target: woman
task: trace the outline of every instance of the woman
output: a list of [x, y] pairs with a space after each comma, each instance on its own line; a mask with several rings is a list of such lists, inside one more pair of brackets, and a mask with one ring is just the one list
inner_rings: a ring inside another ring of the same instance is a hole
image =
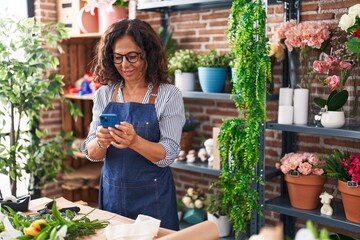
[[[172, 173], [169, 166], [178, 155], [182, 128], [185, 121], [183, 99], [180, 91], [175, 86], [168, 83], [166, 55], [162, 44], [157, 34], [148, 23], [137, 19], [131, 20], [125, 19], [110, 26], [107, 30], [99, 43], [94, 72], [98, 81], [104, 85], [96, 91], [94, 98], [93, 117], [89, 134], [81, 147], [81, 151], [85, 153], [90, 161], [104, 160], [100, 182], [99, 203], [99, 208], [116, 213], [134, 219], [140, 214], [148, 215], [161, 220], [161, 227], [178, 230], [178, 220], [176, 206], [176, 196]], [[114, 127], [105, 128], [100, 126], [99, 117], [100, 113], [115, 113], [121, 122]]]

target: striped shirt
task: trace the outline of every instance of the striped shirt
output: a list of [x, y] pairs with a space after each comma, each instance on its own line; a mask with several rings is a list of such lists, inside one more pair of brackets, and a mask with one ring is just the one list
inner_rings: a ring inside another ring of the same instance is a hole
[[[166, 167], [173, 163], [178, 156], [180, 149], [180, 143], [182, 128], [185, 122], [183, 97], [180, 90], [172, 84], [160, 84], [155, 102], [156, 115], [159, 123], [160, 133], [160, 138], [159, 142], [164, 148], [166, 152], [165, 158], [160, 161], [153, 163], [160, 167]], [[94, 102], [92, 113], [92, 121], [90, 125], [90, 130], [88, 136], [82, 144], [80, 149], [90, 161], [103, 161], [104, 159], [99, 160], [91, 159], [88, 154], [87, 150], [87, 146], [90, 141], [96, 137], [96, 130], [100, 123], [99, 115], [100, 115], [111, 100], [117, 83], [112, 85], [106, 85], [99, 88], [95, 93], [93, 102]], [[148, 84], [148, 89], [142, 103], [148, 103], [152, 89], [152, 84]], [[118, 91], [118, 95], [116, 97], [116, 101], [121, 103], [125, 102], [121, 91]], [[124, 83], [121, 81], [120, 89], [124, 88]]]

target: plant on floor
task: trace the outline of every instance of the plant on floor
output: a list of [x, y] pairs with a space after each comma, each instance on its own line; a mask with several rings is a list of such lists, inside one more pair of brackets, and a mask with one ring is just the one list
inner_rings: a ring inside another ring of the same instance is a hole
[[[31, 18], [17, 20], [9, 16], [0, 16], [0, 103], [0, 165], [1, 173], [10, 176], [11, 192], [16, 197], [17, 182], [25, 173], [29, 173], [32, 179], [36, 179], [41, 183], [54, 179], [63, 167], [63, 161], [66, 155], [64, 148], [71, 154], [72, 134], [68, 133], [62, 133], [54, 137], [50, 136], [46, 128], [40, 128], [41, 112], [54, 107], [63, 99], [63, 86], [62, 77], [54, 72], [59, 63], [55, 49], [60, 47], [59, 42], [68, 36], [68, 31], [62, 23], [40, 23]], [[74, 105], [70, 105], [72, 113], [76, 115], [80, 114]]]
[[245, 232], [252, 214], [262, 214], [259, 203], [257, 188], [255, 187], [262, 183], [261, 177], [256, 174], [255, 169], [260, 160], [260, 137], [262, 129], [261, 126], [264, 122], [266, 117], [265, 101], [266, 87], [266, 81], [271, 72], [270, 67], [270, 60], [268, 56], [268, 48], [267, 44], [268, 40], [265, 36], [266, 14], [261, 0], [250, 2], [243, 0], [237, 0], [233, 2], [229, 19], [228, 30], [228, 37], [232, 50], [235, 54], [235, 67], [237, 71], [233, 92], [235, 96], [233, 99], [238, 110], [242, 116], [242, 119], [236, 118], [226, 120], [221, 126], [221, 130], [218, 138], [222, 170], [220, 178], [220, 183], [224, 192], [224, 203], [230, 204], [230, 218], [234, 224], [234, 229], [236, 233]]

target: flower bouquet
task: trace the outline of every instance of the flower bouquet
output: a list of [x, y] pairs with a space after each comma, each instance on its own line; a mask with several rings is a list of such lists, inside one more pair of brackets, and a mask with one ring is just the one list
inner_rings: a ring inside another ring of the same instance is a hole
[[280, 160], [280, 164], [277, 165], [280, 169], [285, 175], [285, 181], [287, 182], [287, 186], [291, 205], [296, 208], [303, 209], [312, 209], [316, 208], [319, 202], [319, 196], [321, 192], [326, 179], [323, 177], [324, 171], [321, 167], [327, 163], [319, 159], [319, 158], [316, 154], [312, 153], [304, 152], [306, 153], [288, 153]]
[[187, 209], [185, 211], [183, 218], [185, 221], [191, 224], [196, 224], [204, 220], [205, 216], [205, 211], [203, 210], [204, 206], [205, 196], [199, 188], [194, 188], [190, 187], [187, 191], [185, 195], [182, 199], [182, 201], [184, 205]]
[[[324, 79], [319, 78], [319, 81], [325, 86], [327, 85], [331, 91], [327, 99], [325, 99], [318, 97], [314, 98], [315, 104], [321, 108], [325, 108], [329, 111], [337, 111], [342, 110], [342, 108], [347, 101], [349, 94], [345, 87], [346, 82], [351, 72], [352, 68], [352, 64], [348, 61], [340, 61], [336, 58], [331, 56], [326, 55], [324, 60], [315, 60], [313, 63], [313, 67], [316, 73], [325, 74], [329, 75]], [[336, 71], [340, 74], [329, 76], [333, 71]]]
[[360, 53], [360, 4], [357, 4], [349, 8], [348, 13], [349, 14], [344, 14], [340, 19], [338, 26], [343, 30], [347, 32], [352, 34], [349, 38], [348, 42], [346, 44], [349, 49], [353, 52], [356, 53]]
[[[290, 53], [295, 49], [300, 52], [300, 63], [301, 87], [309, 88], [312, 80], [310, 68], [311, 68], [310, 58], [313, 49], [323, 49], [327, 41], [330, 37], [330, 33], [329, 26], [323, 23], [308, 23], [310, 22], [297, 23], [294, 19], [280, 24], [271, 41], [274, 46], [278, 43], [282, 44], [284, 48], [286, 47]], [[294, 88], [296, 87], [292, 86]]]
[[346, 218], [351, 221], [358, 223], [360, 223], [360, 212], [355, 207], [360, 201], [360, 189], [359, 185], [360, 181], [360, 153], [354, 153], [351, 154], [347, 153], [343, 153], [337, 150], [336, 150], [331, 154], [327, 154], [319, 155], [320, 158], [324, 160], [327, 164], [323, 168], [327, 176], [338, 179], [338, 188], [341, 193]]

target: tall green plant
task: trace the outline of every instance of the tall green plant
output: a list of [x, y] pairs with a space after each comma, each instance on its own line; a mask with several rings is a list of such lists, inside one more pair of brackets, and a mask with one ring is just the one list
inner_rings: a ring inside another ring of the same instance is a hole
[[[0, 16], [0, 139], [0, 172], [10, 176], [11, 192], [16, 197], [17, 180], [22, 177], [24, 171], [28, 173], [33, 177], [43, 181], [55, 178], [63, 166], [62, 162], [65, 158], [64, 148], [71, 152], [71, 134], [61, 133], [53, 139], [49, 139], [47, 130], [39, 127], [41, 110], [47, 110], [63, 99], [63, 86], [62, 77], [54, 72], [59, 63], [55, 49], [61, 50], [59, 42], [68, 36], [68, 32], [62, 23], [38, 23], [32, 18], [17, 20], [9, 16]], [[79, 116], [79, 111], [74, 110], [74, 105], [71, 111]]]
[[268, 39], [265, 36], [266, 18], [266, 14], [261, 0], [257, 0], [253, 2], [248, 2], [244, 0], [235, 0], [232, 5], [228, 27], [228, 37], [231, 48], [235, 55], [236, 78], [234, 82], [233, 92], [235, 97], [233, 99], [242, 119], [235, 118], [226, 120], [222, 125], [218, 140], [220, 147], [220, 155], [222, 166], [222, 173], [220, 177], [220, 182], [224, 191], [224, 204], [230, 203], [231, 207], [230, 212], [230, 218], [234, 223], [234, 229], [236, 233], [245, 232], [253, 211], [262, 214], [259, 205], [258, 193], [254, 185], [258, 184], [262, 184], [262, 179], [256, 175], [255, 169], [260, 159], [260, 145], [261, 125], [265, 120], [266, 116], [265, 101], [267, 75], [270, 75], [270, 60], [267, 55], [268, 50], [267, 43]]

